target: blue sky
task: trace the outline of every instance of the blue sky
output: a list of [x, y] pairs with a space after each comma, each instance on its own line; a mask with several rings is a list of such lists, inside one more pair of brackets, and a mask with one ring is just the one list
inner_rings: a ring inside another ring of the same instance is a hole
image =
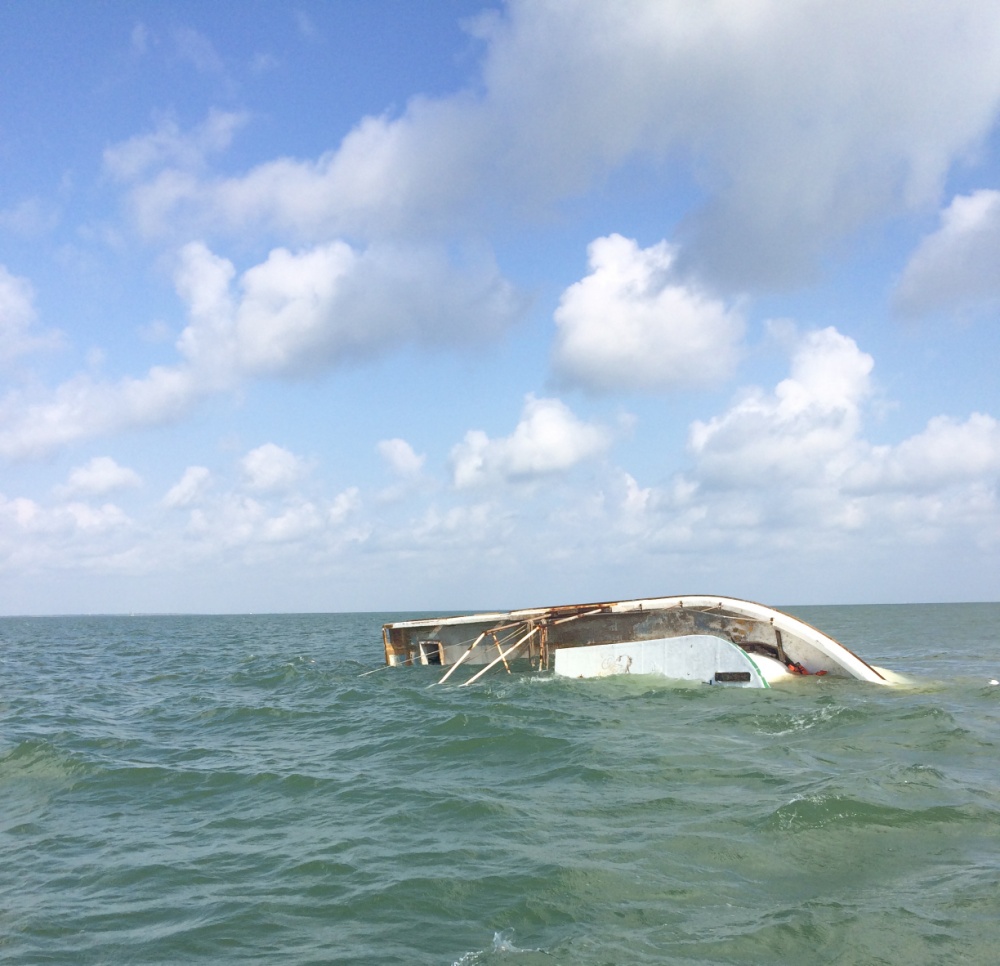
[[0, 6], [0, 606], [2, 614], [472, 609], [700, 592], [789, 604], [996, 599], [1000, 557], [1000, 6], [985, 0], [618, 2], [342, 0], [336, 3], [11, 3]]

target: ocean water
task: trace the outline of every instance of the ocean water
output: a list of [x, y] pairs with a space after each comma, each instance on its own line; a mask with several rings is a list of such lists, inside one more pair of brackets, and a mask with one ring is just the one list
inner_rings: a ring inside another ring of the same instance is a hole
[[994, 964], [1000, 953], [1000, 685], [1000, 604], [789, 608], [874, 662], [919, 677], [918, 687], [897, 690], [821, 677], [766, 691], [690, 686], [637, 677], [579, 681], [491, 672], [478, 687], [432, 687], [440, 668], [380, 668], [383, 614], [0, 618], [0, 962], [22, 964], [545, 964]]

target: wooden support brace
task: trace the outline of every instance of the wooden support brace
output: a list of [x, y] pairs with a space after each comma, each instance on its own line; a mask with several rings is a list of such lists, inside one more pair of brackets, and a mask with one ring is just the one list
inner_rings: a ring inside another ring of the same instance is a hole
[[602, 613], [603, 608], [599, 608], [582, 613], [576, 614], [550, 622], [554, 625], [560, 624], [575, 620], [584, 617]]
[[437, 684], [443, 684], [458, 667], [471, 654], [473, 650], [486, 636], [487, 632], [485, 631], [478, 636], [468, 648], [450, 668], [444, 674]]
[[467, 686], [473, 683], [507, 656], [520, 647], [534, 635], [540, 628], [536, 626], [505, 651], [501, 651], [500, 656], [496, 658], [460, 686]]
[[504, 655], [499, 640], [494, 636], [494, 640], [496, 644], [498, 651], [506, 669], [508, 674], [512, 673], [509, 665]]

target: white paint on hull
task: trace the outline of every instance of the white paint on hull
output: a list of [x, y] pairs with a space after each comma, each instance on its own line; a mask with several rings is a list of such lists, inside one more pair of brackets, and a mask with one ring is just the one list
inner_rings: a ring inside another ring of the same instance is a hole
[[600, 677], [621, 674], [654, 674], [680, 680], [761, 688], [769, 687], [768, 681], [755, 659], [730, 641], [711, 635], [689, 635], [675, 637], [558, 649], [554, 656], [554, 673], [568, 677], [581, 678]]

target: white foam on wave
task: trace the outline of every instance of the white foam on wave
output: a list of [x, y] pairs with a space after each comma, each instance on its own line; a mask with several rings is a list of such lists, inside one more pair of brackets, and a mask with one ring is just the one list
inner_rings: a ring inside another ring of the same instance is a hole
[[486, 953], [524, 953], [541, 952], [541, 949], [529, 949], [516, 947], [513, 942], [513, 931], [508, 930], [494, 932], [492, 946], [488, 949], [467, 952], [452, 964], [455, 966], [472, 966], [480, 961]]

